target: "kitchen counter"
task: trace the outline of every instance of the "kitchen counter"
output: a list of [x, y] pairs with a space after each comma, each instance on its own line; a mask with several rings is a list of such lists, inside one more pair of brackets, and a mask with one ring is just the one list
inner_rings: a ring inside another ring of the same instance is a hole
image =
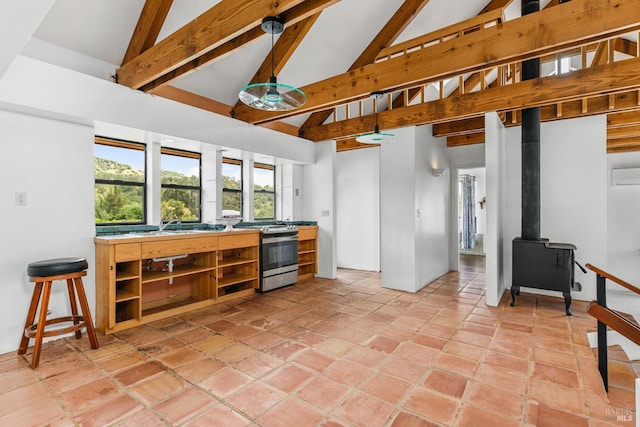
[[103, 333], [111, 333], [234, 299], [251, 296], [259, 286], [259, 229], [240, 229], [231, 231], [213, 230], [167, 230], [94, 237], [96, 249], [96, 327]]
[[94, 243], [98, 244], [107, 244], [134, 243], [166, 240], [167, 241], [182, 239], [211, 237], [214, 236], [229, 236], [247, 234], [257, 234], [260, 230], [250, 229], [235, 229], [232, 231], [227, 231], [215, 229], [200, 229], [196, 230], [175, 230], [155, 231], [133, 232], [122, 234], [104, 235], [98, 236], [94, 238]]

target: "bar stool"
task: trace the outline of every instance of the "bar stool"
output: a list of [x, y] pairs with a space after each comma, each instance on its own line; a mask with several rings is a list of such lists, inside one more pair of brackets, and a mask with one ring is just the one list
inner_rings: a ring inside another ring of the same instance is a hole
[[[77, 340], [81, 338], [81, 329], [85, 327], [93, 350], [99, 346], [90, 311], [83, 285], [82, 277], [87, 275], [88, 262], [83, 258], [57, 258], [29, 263], [27, 271], [30, 281], [35, 283], [34, 290], [18, 352], [19, 356], [26, 353], [30, 337], [35, 339], [31, 365], [35, 369], [39, 363], [43, 337], [56, 336], [74, 332]], [[72, 315], [50, 319], [46, 318], [51, 290], [52, 282], [58, 280], [66, 280]], [[48, 325], [72, 321], [74, 325], [46, 330]], [[34, 322], [42, 294], [42, 302], [37, 323]], [[79, 316], [76, 298], [76, 291], [82, 312]]]

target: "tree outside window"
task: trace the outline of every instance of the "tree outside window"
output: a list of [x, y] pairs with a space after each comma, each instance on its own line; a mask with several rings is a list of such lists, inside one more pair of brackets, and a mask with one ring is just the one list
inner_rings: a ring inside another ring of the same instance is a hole
[[145, 171], [145, 145], [129, 142], [96, 137], [94, 147], [94, 167], [95, 185], [94, 189], [95, 205], [95, 225], [134, 224], [141, 224], [145, 222], [145, 184], [146, 180]]
[[222, 216], [229, 216], [234, 215], [241, 216], [242, 214], [242, 190], [243, 186], [242, 177], [242, 160], [223, 158], [222, 163], [222, 195], [223, 199], [222, 204]]
[[200, 154], [166, 148], [161, 148], [161, 214], [163, 222], [178, 219], [184, 222], [199, 222], [201, 217], [201, 167]]
[[254, 219], [275, 219], [275, 166], [257, 163], [254, 163]]

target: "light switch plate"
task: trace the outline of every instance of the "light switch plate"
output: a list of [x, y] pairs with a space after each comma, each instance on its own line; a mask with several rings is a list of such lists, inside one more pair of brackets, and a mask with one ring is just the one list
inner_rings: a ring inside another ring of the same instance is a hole
[[26, 192], [16, 192], [15, 195], [15, 204], [18, 205], [27, 205], [27, 196]]

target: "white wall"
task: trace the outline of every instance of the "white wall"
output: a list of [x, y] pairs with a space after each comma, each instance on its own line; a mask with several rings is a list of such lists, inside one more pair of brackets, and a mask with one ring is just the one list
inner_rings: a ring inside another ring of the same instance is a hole
[[[3, 224], [3, 243], [0, 247], [0, 274], [3, 297], [0, 301], [0, 353], [16, 351], [21, 336], [33, 288], [26, 274], [27, 264], [36, 260], [72, 256], [85, 257], [89, 262], [89, 270], [84, 282], [90, 307], [95, 307], [94, 254], [94, 173], [93, 128], [14, 113], [0, 111], [0, 143], [3, 147], [3, 165], [0, 169], [0, 210]], [[65, 284], [56, 283], [49, 306], [54, 317], [69, 314]], [[27, 206], [17, 206], [14, 202], [14, 192], [27, 192]]]
[[416, 216], [415, 197], [415, 177], [416, 153], [415, 128], [404, 128], [393, 131], [397, 136], [397, 141], [381, 145], [380, 185], [381, 256], [382, 287], [396, 289], [412, 292], [416, 292], [415, 275], [416, 251], [415, 220]]
[[336, 245], [335, 234], [336, 227], [335, 198], [335, 169], [336, 145], [334, 140], [315, 143], [315, 154], [316, 162], [312, 165], [308, 165], [303, 168], [302, 177], [303, 219], [311, 221], [317, 221], [318, 227], [318, 277], [329, 278], [335, 278], [337, 274]]
[[443, 176], [434, 178], [432, 168], [449, 168], [446, 145], [443, 139], [433, 138], [430, 125], [417, 128], [406, 128], [394, 130], [398, 137], [397, 142], [381, 145], [381, 257], [382, 287], [412, 292], [416, 292], [434, 279], [448, 271], [449, 234], [449, 189], [448, 172]]
[[227, 117], [139, 91], [133, 90], [118, 84], [23, 56], [18, 55], [0, 80], [0, 107], [13, 110], [28, 111], [54, 118], [92, 125], [96, 121], [194, 141], [227, 147], [307, 164], [313, 163], [314, 144], [310, 141]]
[[[415, 201], [417, 213], [415, 220], [416, 250], [416, 291], [449, 271], [448, 245], [450, 232], [449, 210], [450, 204], [450, 167], [446, 142], [446, 138], [433, 138], [432, 125], [416, 127], [416, 152], [415, 163], [416, 178]], [[433, 169], [444, 169], [447, 171], [441, 176], [434, 176]]]
[[336, 153], [336, 225], [337, 267], [342, 268], [375, 271], [380, 271], [380, 147], [369, 148]]
[[[640, 211], [640, 185], [613, 186], [609, 185], [607, 191], [607, 240], [608, 244], [607, 263], [607, 271], [616, 276], [637, 286], [640, 286], [640, 265], [638, 261], [640, 253], [640, 222], [637, 215]], [[611, 170], [617, 168], [640, 168], [640, 152], [613, 153], [607, 156], [608, 164], [608, 175], [609, 183]], [[622, 290], [623, 288], [611, 283], [618, 290]], [[594, 264], [598, 267], [604, 267]]]
[[504, 266], [506, 262], [504, 255], [503, 242], [505, 233], [503, 219], [505, 215], [505, 182], [511, 179], [506, 173], [506, 147], [504, 126], [496, 113], [486, 113], [485, 118], [485, 150], [486, 172], [486, 190], [487, 194], [486, 215], [487, 227], [484, 242], [486, 273], [486, 304], [497, 307], [507, 285], [505, 277]]
[[[546, 123], [541, 124], [541, 236], [555, 242], [571, 243], [577, 246], [576, 260], [582, 264], [589, 262], [607, 270], [607, 187], [606, 116], [597, 116]], [[510, 288], [512, 266], [512, 239], [521, 235], [521, 179], [520, 174], [521, 128], [506, 129], [506, 161], [507, 169], [504, 218], [505, 235], [503, 240], [504, 276]], [[584, 286], [582, 292], [572, 292], [574, 299], [587, 300], [595, 298], [595, 276], [591, 271], [586, 275], [576, 268], [576, 280]], [[557, 292], [527, 289], [526, 292], [546, 293], [557, 296]]]

